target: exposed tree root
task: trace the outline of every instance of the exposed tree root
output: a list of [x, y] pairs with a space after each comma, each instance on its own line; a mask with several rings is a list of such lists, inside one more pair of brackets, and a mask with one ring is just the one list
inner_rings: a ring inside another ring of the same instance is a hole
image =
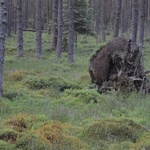
[[143, 66], [142, 59], [142, 52], [140, 47], [135, 43], [130, 40], [124, 39], [126, 38], [117, 37], [112, 40], [102, 47], [93, 55], [91, 57], [89, 65], [89, 71], [91, 78], [91, 82], [96, 84], [98, 88], [98, 92], [102, 93], [112, 89], [119, 90], [123, 89], [129, 91], [131, 91], [136, 90], [137, 92], [144, 93], [149, 93], [150, 91], [150, 82], [147, 77], [146, 74], [150, 72], [149, 71], [145, 71]]

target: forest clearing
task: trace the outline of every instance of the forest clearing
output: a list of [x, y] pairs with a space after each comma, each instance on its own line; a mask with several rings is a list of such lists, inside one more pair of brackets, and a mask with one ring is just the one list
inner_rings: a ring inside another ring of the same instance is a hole
[[[139, 19], [138, 30], [136, 27], [136, 15], [137, 5], [136, 0], [122, 0], [102, 0], [98, 1], [84, 0], [27, 0], [26, 2], [21, 0], [1, 0], [0, 3], [0, 102], [0, 150], [150, 150], [150, 92], [149, 87], [150, 71], [150, 54], [149, 23], [146, 21], [149, 17], [149, 0], [139, 0]], [[142, 14], [143, 6], [146, 7], [145, 28], [144, 33], [142, 26], [143, 21]], [[113, 87], [111, 84], [111, 90], [105, 90], [105, 83], [113, 80]], [[120, 23], [120, 28], [118, 25], [118, 18], [121, 18]], [[131, 9], [126, 14], [124, 10]], [[121, 82], [127, 81], [125, 85]], [[107, 7], [109, 11], [105, 13]], [[125, 23], [122, 22], [124, 16]], [[98, 12], [97, 6], [100, 8]], [[120, 16], [117, 12], [121, 12]], [[33, 12], [33, 7], [36, 8]], [[99, 20], [97, 15], [100, 15]], [[114, 84], [117, 83], [117, 88]]]
[[[2, 149], [33, 149], [31, 146], [37, 149], [50, 149], [50, 145], [56, 144], [57, 148], [52, 148], [62, 150], [73, 149], [77, 150], [84, 149], [94, 150], [101, 146], [104, 149], [128, 149], [132, 146], [134, 150], [139, 146], [147, 144], [148, 146], [149, 136], [149, 129], [150, 123], [149, 118], [150, 96], [137, 94], [136, 92], [118, 95], [117, 92], [112, 91], [106, 94], [99, 94], [95, 88], [91, 87], [90, 78], [88, 71], [88, 62], [93, 51], [93, 48], [96, 49], [102, 45], [97, 45], [95, 38], [88, 36], [85, 43], [85, 35], [79, 35], [78, 49], [75, 53], [75, 58], [76, 62], [72, 65], [68, 65], [67, 56], [66, 52], [63, 53], [63, 59], [59, 61], [56, 61], [55, 56], [55, 52], [51, 51], [52, 52], [47, 51], [50, 39], [45, 32], [43, 34], [44, 46], [43, 59], [36, 60], [34, 51], [35, 47], [35, 42], [33, 39], [36, 33], [26, 32], [24, 34], [24, 39], [26, 44], [24, 57], [19, 59], [15, 56], [16, 50], [16, 38], [10, 38], [6, 39], [6, 51], [4, 73], [4, 96], [0, 101], [0, 114], [1, 124], [0, 136]], [[145, 58], [145, 64], [147, 69], [149, 69], [149, 54]], [[150, 44], [146, 44], [147, 50]]]

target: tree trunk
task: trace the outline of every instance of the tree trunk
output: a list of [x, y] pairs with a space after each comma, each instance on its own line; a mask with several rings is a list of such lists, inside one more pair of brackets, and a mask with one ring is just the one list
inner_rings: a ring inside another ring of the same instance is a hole
[[121, 10], [122, 0], [117, 0], [116, 6], [116, 10], [115, 21], [114, 32], [113, 37], [118, 37], [119, 31], [120, 18], [121, 14]]
[[137, 36], [138, 22], [138, 1], [137, 0], [133, 0], [132, 5], [132, 14], [131, 29], [131, 37], [132, 41], [136, 42]]
[[41, 58], [42, 56], [42, 11], [41, 13], [42, 9], [42, 0], [36, 0], [36, 54], [37, 58]]
[[17, 27], [17, 21], [16, 20], [17, 16], [17, 12], [16, 9], [17, 11], [16, 7], [17, 8], [16, 4], [16, 0], [13, 0], [13, 32], [16, 34], [17, 29], [16, 31]]
[[29, 0], [26, 0], [25, 3], [24, 8], [25, 6], [24, 17], [24, 26], [27, 30], [28, 29], [28, 25], [29, 13]]
[[17, 40], [18, 38], [17, 42], [18, 46], [17, 51], [17, 56], [19, 57], [23, 57], [23, 25], [22, 10], [22, 0], [17, 0]]
[[149, 43], [150, 45], [150, 8], [149, 10], [150, 6], [150, 0], [148, 0], [148, 31]]
[[11, 37], [12, 27], [12, 21], [13, 17], [12, 8], [12, 0], [8, 0], [8, 19], [7, 32], [7, 36], [10, 37]]
[[0, 3], [0, 97], [2, 96], [3, 92], [3, 85], [2, 87], [3, 81], [2, 77], [3, 73], [4, 60], [5, 48], [5, 36], [6, 32], [7, 16], [7, 0], [1, 0]]
[[70, 64], [74, 62], [74, 0], [70, 0], [69, 7], [70, 5], [70, 9], [69, 22], [69, 28], [68, 43], [68, 61]]
[[53, 29], [52, 34], [53, 32], [52, 43], [52, 49], [56, 49], [57, 47], [57, 40], [58, 28], [57, 30], [58, 24], [58, 0], [53, 0]]
[[105, 0], [102, 0], [101, 3], [101, 25], [102, 37], [102, 41], [106, 41], [106, 37], [105, 28], [105, 17], [106, 19], [105, 10], [105, 6], [106, 8], [105, 2], [106, 4]]
[[142, 47], [144, 44], [144, 29], [145, 15], [145, 6], [146, 0], [140, 0], [140, 14], [139, 23], [138, 38], [138, 42]]
[[122, 6], [121, 19], [121, 36], [124, 36], [125, 28], [125, 4], [126, 0], [123, 0], [122, 2]]
[[62, 44], [63, 30], [63, 0], [57, 0], [59, 1], [58, 10], [58, 34], [57, 49], [57, 59], [60, 59], [61, 58], [62, 48]]

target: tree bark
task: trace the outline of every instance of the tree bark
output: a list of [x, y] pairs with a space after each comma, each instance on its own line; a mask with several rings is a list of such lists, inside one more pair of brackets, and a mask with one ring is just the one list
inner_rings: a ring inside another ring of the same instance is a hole
[[121, 19], [121, 36], [124, 36], [125, 28], [125, 4], [126, 0], [123, 0], [122, 2], [122, 6]]
[[42, 11], [41, 13], [42, 9], [42, 0], [36, 0], [36, 56], [37, 58], [41, 58], [42, 56]]
[[63, 0], [57, 0], [59, 1], [58, 8], [58, 34], [57, 49], [57, 59], [60, 59], [61, 58], [62, 48], [62, 44], [63, 30]]
[[145, 6], [146, 0], [140, 0], [140, 14], [139, 23], [138, 38], [138, 42], [142, 47], [144, 44], [144, 30], [145, 16]]
[[105, 2], [106, 4], [105, 0], [102, 0], [101, 3], [101, 25], [102, 37], [102, 41], [106, 41], [106, 34], [105, 29], [106, 31], [105, 26], [105, 17], [106, 19], [105, 11], [105, 5], [106, 7]]
[[57, 30], [58, 24], [58, 0], [53, 0], [53, 18], [52, 16], [53, 20], [53, 29], [52, 34], [53, 32], [52, 43], [52, 49], [56, 49], [57, 47], [57, 40], [58, 28]]
[[7, 32], [7, 36], [10, 37], [11, 37], [12, 27], [13, 11], [12, 13], [12, 0], [8, 0], [8, 19]]
[[74, 0], [70, 0], [69, 4], [70, 8], [69, 23], [69, 28], [68, 43], [68, 61], [71, 65], [74, 61]]
[[137, 0], [133, 0], [132, 5], [132, 14], [131, 29], [131, 37], [132, 41], [136, 42], [137, 37], [138, 23], [138, 1]]
[[17, 51], [17, 56], [19, 57], [23, 57], [23, 24], [22, 9], [22, 0], [17, 0], [17, 42], [18, 46]]
[[0, 97], [2, 96], [3, 92], [3, 84], [2, 86], [3, 82], [3, 78], [2, 80], [3, 72], [4, 61], [5, 47], [5, 36], [6, 32], [7, 16], [7, 0], [1, 0], [0, 3]]
[[149, 43], [150, 45], [150, 8], [149, 10], [150, 6], [150, 0], [148, 0], [148, 31]]
[[13, 0], [13, 31], [16, 35], [17, 29], [17, 21], [16, 20], [17, 16], [17, 12], [16, 9], [17, 11], [16, 7], [17, 8], [16, 4], [16, 0]]
[[113, 37], [118, 37], [119, 32], [120, 18], [121, 14], [121, 10], [122, 0], [117, 0], [116, 6], [116, 10], [115, 21], [114, 32]]
[[27, 30], [28, 29], [28, 25], [29, 13], [29, 0], [26, 0], [25, 3], [24, 8], [25, 6], [24, 10], [25, 8], [24, 15], [24, 26]]

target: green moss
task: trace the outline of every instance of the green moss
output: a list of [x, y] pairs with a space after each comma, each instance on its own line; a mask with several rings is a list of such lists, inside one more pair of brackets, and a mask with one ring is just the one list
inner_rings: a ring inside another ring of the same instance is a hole
[[146, 136], [142, 138], [136, 143], [134, 145], [133, 143], [133, 147], [132, 145], [131, 150], [149, 150], [150, 148], [150, 136]]
[[108, 148], [108, 150], [130, 150], [130, 148], [133, 143], [130, 141], [125, 141], [121, 142], [115, 142], [117, 143], [113, 142], [115, 143], [109, 145]]
[[48, 78], [44, 77], [32, 76], [28, 76], [24, 81], [27, 86], [32, 89], [40, 89], [49, 88], [53, 88], [59, 91], [65, 91], [63, 90], [68, 89], [81, 88], [78, 85], [69, 81], [64, 80], [60, 78], [54, 77], [50, 77]]
[[86, 74], [82, 74], [79, 78], [78, 80], [78, 84], [79, 84], [85, 87], [86, 86], [90, 85], [91, 80], [90, 77], [89, 73], [87, 72]]
[[3, 97], [9, 99], [10, 100], [14, 100], [18, 98], [23, 96], [23, 95], [22, 91], [14, 90], [15, 89], [11, 90], [5, 90], [3, 94]]
[[19, 139], [18, 140], [16, 144], [15, 148], [17, 148], [25, 150], [34, 150], [32, 149], [41, 150], [50, 150], [50, 148], [48, 144], [47, 144], [38, 137], [32, 133], [29, 133], [25, 135]]
[[14, 149], [14, 145], [2, 140], [0, 140], [0, 150], [13, 150]]
[[56, 146], [58, 150], [86, 150], [86, 146], [85, 145], [82, 141], [77, 138], [73, 136], [68, 135], [64, 135], [61, 142], [58, 144]]
[[66, 124], [63, 124], [59, 122], [52, 122], [45, 124], [45, 125], [37, 130], [36, 130], [35, 134], [40, 138], [46, 143], [48, 143], [52, 150], [56, 150], [54, 149], [61, 150], [86, 150], [86, 149], [83, 143], [76, 137], [70, 134], [69, 130], [70, 128], [71, 127]]
[[131, 120], [127, 119], [119, 119], [121, 120], [113, 119], [102, 119], [100, 120], [95, 122], [85, 128], [84, 129], [81, 135], [82, 138], [86, 141], [92, 145], [97, 145], [97, 144], [101, 147], [109, 146], [110, 143], [117, 142], [129, 141], [134, 143], [140, 139], [144, 133], [148, 133], [150, 132], [143, 127], [135, 123]]
[[15, 131], [20, 132], [25, 132], [32, 129], [32, 128], [36, 128], [35, 124], [36, 125], [43, 125], [40, 123], [46, 121], [46, 117], [44, 115], [38, 116], [23, 114], [19, 114], [14, 116], [13, 116], [9, 119], [6, 121], [5, 120], [5, 124], [9, 126], [15, 130]]
[[21, 135], [21, 134], [17, 132], [12, 129], [8, 129], [10, 128], [6, 129], [1, 129], [0, 132], [0, 140], [8, 141], [12, 143], [15, 143], [17, 141], [17, 137], [18, 139]]
[[95, 90], [89, 89], [83, 89], [79, 90], [75, 89], [71, 90], [73, 89], [68, 89], [70, 90], [65, 90], [65, 91], [62, 96], [58, 101], [55, 102], [59, 103], [64, 104], [68, 106], [80, 105], [84, 104], [97, 103], [99, 101], [100, 97], [100, 96]]
[[17, 71], [10, 73], [7, 77], [7, 79], [14, 81], [21, 81], [25, 76], [25, 75], [29, 74], [28, 73], [22, 70], [17, 70]]

